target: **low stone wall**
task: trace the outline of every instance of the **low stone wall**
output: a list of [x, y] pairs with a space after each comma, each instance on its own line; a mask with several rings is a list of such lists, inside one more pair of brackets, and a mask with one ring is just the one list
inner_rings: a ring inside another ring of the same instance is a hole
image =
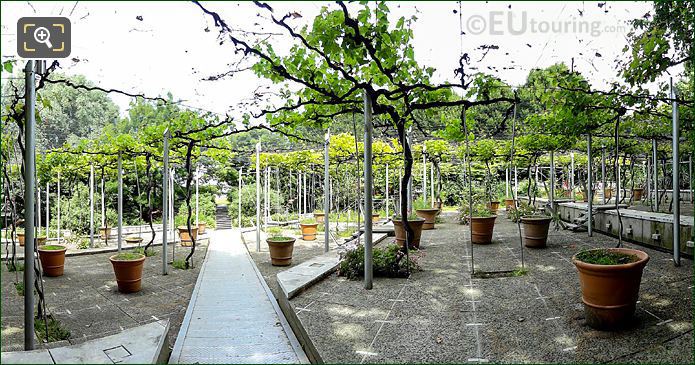
[[[623, 238], [642, 245], [669, 250], [673, 250], [673, 235], [674, 229], [673, 218], [672, 214], [646, 212], [629, 209], [620, 209], [620, 214], [623, 226]], [[616, 237], [619, 235], [620, 227], [617, 213], [614, 208], [610, 209], [602, 205], [594, 205], [594, 211], [593, 228], [597, 231]], [[680, 252], [689, 257], [693, 257], [694, 251], [692, 241], [694, 218], [690, 216], [681, 216], [680, 229]], [[563, 221], [571, 222], [577, 217], [586, 212], [588, 208], [586, 203], [570, 203], [557, 203], [558, 213]]]

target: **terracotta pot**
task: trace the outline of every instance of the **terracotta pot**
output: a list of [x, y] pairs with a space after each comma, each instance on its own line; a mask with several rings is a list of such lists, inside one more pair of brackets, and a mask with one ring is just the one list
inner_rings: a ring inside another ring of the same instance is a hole
[[472, 242], [476, 244], [490, 244], [492, 240], [493, 233], [496, 216], [490, 217], [472, 217]]
[[138, 244], [142, 243], [143, 239], [140, 237], [126, 237], [125, 239], [126, 243], [133, 244]]
[[636, 189], [632, 189], [632, 195], [633, 201], [641, 201], [642, 199], [643, 194], [644, 190], [643, 188], [634, 188]]
[[324, 219], [325, 213], [313, 213], [313, 215], [317, 223], [323, 223], [324, 221]]
[[[17, 238], [20, 246], [23, 247], [25, 244], [25, 234], [23, 233], [17, 233]], [[36, 244], [37, 247], [45, 244], [47, 240], [47, 238], [43, 236], [35, 238]]]
[[43, 275], [53, 277], [62, 276], [64, 272], [65, 254], [67, 248], [63, 246], [55, 245], [62, 247], [62, 249], [56, 250], [52, 250], [42, 249], [43, 245], [38, 247], [38, 251], [43, 272]]
[[287, 266], [291, 265], [292, 259], [293, 249], [295, 241], [294, 237], [289, 240], [276, 240], [268, 237], [267, 241], [269, 248], [271, 260], [271, 264], [274, 266]]
[[488, 203], [488, 207], [492, 212], [496, 214], [500, 204], [498, 201], [496, 201]]
[[440, 211], [442, 210], [443, 202], [437, 201], [435, 201], [433, 205], [433, 209], [434, 208]]
[[507, 211], [511, 211], [515, 209], [515, 199], [506, 199], [504, 200], [505, 208]]
[[[583, 198], [582, 196], [583, 203], [584, 202], [588, 202], [589, 200], [588, 192], [586, 191], [582, 191]], [[592, 190], [592, 196], [596, 197], [595, 196], [595, 190]]]
[[[188, 230], [186, 226], [179, 226], [178, 229], [181, 242], [181, 246], [188, 247], [192, 246], [192, 244], [191, 235], [189, 235]], [[192, 225], [191, 229], [191, 233], [193, 237], [193, 239], [197, 240], [198, 236], [198, 227], [193, 227]]]
[[380, 219], [380, 215], [378, 214], [372, 214], [372, 224], [377, 223]]
[[[412, 243], [412, 247], [419, 248], [420, 246], [421, 235], [425, 221], [424, 219], [419, 218], [416, 220], [408, 220], [410, 227], [414, 230], [414, 235]], [[394, 218], [393, 220], [395, 235], [395, 241], [400, 247], [404, 247], [406, 240], [406, 231], [400, 219], [401, 218]]]
[[435, 228], [435, 220], [440, 210], [436, 208], [432, 208], [430, 209], [417, 209], [416, 212], [417, 216], [422, 218], [425, 220], [422, 227], [423, 230], [430, 230]]
[[100, 227], [99, 229], [100, 235], [102, 240], [107, 240], [107, 239], [111, 234], [111, 227]]
[[198, 223], [198, 234], [203, 235], [201, 234], [205, 234], [206, 227], [206, 223]]
[[302, 234], [302, 239], [306, 241], [312, 241], [316, 239], [317, 229], [318, 223], [308, 224], [301, 224], [300, 222], [300, 226]]
[[605, 198], [606, 200], [610, 200], [612, 197], [612, 189], [610, 188], [606, 188], [605, 191]]
[[133, 293], [141, 290], [142, 273], [145, 259], [145, 255], [139, 255], [141, 258], [134, 260], [118, 260], [114, 259], [119, 255], [112, 255], [109, 259], [112, 264], [116, 278], [119, 291], [123, 293]]
[[593, 328], [605, 330], [616, 329], [622, 327], [629, 322], [635, 311], [643, 269], [649, 260], [649, 256], [644, 251], [624, 248], [608, 248], [607, 250], [638, 256], [638, 261], [626, 264], [612, 265], [599, 265], [587, 263], [577, 260], [576, 255], [571, 259], [579, 271], [579, 277], [587, 324]]
[[521, 223], [523, 227], [523, 241], [525, 246], [531, 248], [545, 248], [546, 246], [550, 222], [552, 221], [551, 217], [541, 216], [527, 216], [525, 217], [521, 217]]

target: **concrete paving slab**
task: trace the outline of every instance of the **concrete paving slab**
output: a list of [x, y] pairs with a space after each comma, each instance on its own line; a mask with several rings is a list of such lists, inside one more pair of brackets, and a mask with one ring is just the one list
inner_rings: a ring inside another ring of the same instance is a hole
[[4, 364], [55, 364], [48, 350], [42, 349], [44, 350], [23, 351], [9, 352], [3, 352], [0, 356], [0, 362]]

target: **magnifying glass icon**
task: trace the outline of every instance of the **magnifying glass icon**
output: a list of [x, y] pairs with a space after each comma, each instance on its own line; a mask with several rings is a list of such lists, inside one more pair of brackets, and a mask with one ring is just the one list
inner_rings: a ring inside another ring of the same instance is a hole
[[50, 41], [50, 33], [47, 28], [43, 27], [40, 27], [36, 28], [33, 35], [36, 42], [46, 44], [49, 49], [51, 49], [52, 45]]

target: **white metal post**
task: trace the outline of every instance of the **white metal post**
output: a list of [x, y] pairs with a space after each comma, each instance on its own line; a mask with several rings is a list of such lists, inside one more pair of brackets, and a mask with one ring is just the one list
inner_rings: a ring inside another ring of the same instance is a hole
[[386, 183], [385, 196], [386, 202], [385, 207], [386, 217], [388, 220], [389, 214], [389, 186], [390, 188], [389, 179], [389, 166], [387, 162], [386, 165]]
[[199, 225], [199, 170], [198, 166], [196, 166], [195, 177], [195, 219], [196, 227], [200, 226]]
[[261, 236], [260, 232], [261, 216], [261, 210], [260, 203], [261, 197], [260, 174], [260, 142], [257, 142], [256, 147], [256, 164], [255, 168], [256, 178], [256, 251], [260, 253], [260, 244]]
[[372, 106], [370, 97], [365, 91], [364, 96], [364, 121], [365, 125], [364, 140], [364, 197], [365, 201], [364, 218], [364, 246], [365, 250], [364, 259], [364, 285], [365, 289], [372, 289], [373, 284], [372, 247], [372, 198], [372, 184], [373, 180], [372, 171]]
[[[592, 137], [590, 133], [587, 138], [587, 183], [588, 217], [587, 223], [588, 231], [588, 235], [590, 238], [593, 234], [593, 197], [592, 164]], [[574, 185], [572, 182], [572, 186]]]
[[167, 128], [163, 135], [163, 158], [162, 181], [162, 275], [168, 275], [167, 258], [168, 228], [167, 226], [169, 202], [169, 151], [168, 141], [169, 137], [169, 131]]
[[554, 202], [555, 188], [555, 178], [556, 178], [555, 174], [554, 155], [554, 151], [550, 151], [550, 196], [549, 200], [553, 213], [555, 210]]
[[119, 151], [118, 158], [118, 195], [117, 199], [118, 211], [118, 252], [121, 253], [122, 243], [122, 228], [123, 220], [122, 222], [123, 208], [123, 203], [122, 196], [123, 192], [122, 179], [122, 157]]
[[35, 219], [34, 205], [35, 183], [35, 111], [35, 65], [33, 60], [29, 60], [26, 65], [25, 72], [25, 114], [26, 124], [24, 134], [25, 143], [24, 160], [24, 176], [25, 230], [24, 263], [25, 267], [23, 275], [24, 293], [24, 350], [34, 350], [34, 293], [33, 289], [35, 280], [34, 273]]
[[689, 170], [689, 174], [688, 175], [689, 178], [690, 198], [692, 204], [695, 200], [694, 199], [693, 193], [693, 171], [692, 156], [692, 152], [689, 156], [688, 166]]
[[602, 145], [602, 158], [601, 175], [602, 181], [601, 183], [603, 191], [603, 195], [602, 202], [604, 205], [607, 204], [606, 195], [606, 163], [605, 165], [606, 159], [605, 153], [605, 149]]
[[434, 171], [434, 164], [430, 162], [430, 190], [432, 206], [434, 206], [435, 200], [435, 190]]
[[45, 214], [46, 220], [46, 238], [51, 237], [49, 236], [50, 220], [50, 203], [49, 205], [50, 197], [50, 184], [48, 181], [46, 184], [46, 210]]
[[672, 165], [673, 185], [672, 189], [673, 209], [673, 260], [675, 266], [680, 266], [680, 185], [680, 162], [679, 149], [680, 139], [678, 103], [676, 102], [677, 93], [673, 85], [673, 79], [670, 77], [670, 84], [672, 103]]
[[58, 179], [57, 184], [57, 234], [56, 232], [57, 243], [60, 244], [61, 228], [61, 221], [60, 223], [61, 215], [60, 207], [61, 203], [61, 180], [60, 171], [58, 171], [57, 175]]
[[94, 166], [90, 165], [89, 189], [90, 214], [90, 247], [94, 247]]
[[518, 179], [517, 166], [514, 166], [514, 178], [513, 195], [513, 199], [517, 200], [518, 198]]
[[325, 143], [324, 150], [325, 148], [324, 165], [324, 235], [325, 243], [324, 252], [329, 252], [329, 237], [330, 231], [329, 227], [330, 203], [330, 186], [329, 163], [330, 130], [328, 129], [325, 136]]
[[427, 172], [426, 153], [426, 146], [423, 142], [423, 157], [422, 155], [423, 163], [423, 187], [422, 194], [423, 200], [426, 204], [427, 200], [427, 175], [426, 170]]
[[656, 139], [652, 139], [652, 157], [653, 179], [654, 185], [653, 189], [654, 193], [654, 197], [655, 211], [659, 212], [659, 200], [658, 177], [658, 171], [657, 148], [657, 143]]
[[570, 155], [571, 159], [570, 174], [570, 181], [571, 197], [574, 201], [575, 197], [575, 175], [574, 156], [574, 152], [571, 152]]
[[241, 203], [242, 197], [242, 183], [243, 167], [241, 167], [238, 172], [238, 226], [241, 231], [242, 225], [242, 201]]
[[510, 189], [510, 185], [509, 187], [510, 181], [510, 171], [508, 166], [505, 170], [505, 197], [509, 197]]

